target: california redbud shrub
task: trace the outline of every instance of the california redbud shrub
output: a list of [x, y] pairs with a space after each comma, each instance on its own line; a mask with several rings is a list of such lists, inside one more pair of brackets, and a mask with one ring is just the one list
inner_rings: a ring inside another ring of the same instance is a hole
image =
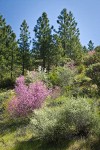
[[33, 83], [31, 83], [27, 86], [25, 83], [24, 77], [23, 76], [19, 77], [16, 81], [15, 91], [16, 95], [9, 103], [8, 108], [8, 110], [9, 112], [12, 117], [24, 117], [28, 115], [35, 109], [37, 109], [41, 107], [44, 101], [47, 97], [49, 95], [49, 91], [45, 85], [42, 81], [38, 81]]

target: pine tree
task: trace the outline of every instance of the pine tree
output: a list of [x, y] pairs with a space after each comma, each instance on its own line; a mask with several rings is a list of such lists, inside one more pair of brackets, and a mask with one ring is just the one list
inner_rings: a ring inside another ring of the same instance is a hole
[[24, 69], [29, 70], [30, 66], [30, 34], [28, 30], [29, 28], [27, 24], [26, 20], [24, 20], [21, 25], [20, 30], [20, 39], [18, 41], [19, 47], [19, 51], [20, 57], [19, 55], [20, 59], [20, 63], [22, 67], [22, 73], [24, 76], [25, 71], [26, 70]]
[[5, 59], [6, 45], [5, 39], [6, 35], [6, 23], [4, 18], [2, 17], [4, 16], [0, 16], [0, 78], [2, 81], [6, 68], [5, 63], [6, 63]]
[[64, 56], [63, 58], [64, 54], [64, 50], [62, 46], [61, 40], [57, 34], [53, 34], [52, 41], [53, 42], [52, 45], [53, 52], [52, 55], [53, 56], [51, 62], [52, 60], [52, 63], [53, 65], [58, 66], [62, 64], [64, 60]]
[[88, 50], [90, 51], [94, 50], [94, 44], [91, 39], [88, 44]]
[[11, 77], [12, 80], [13, 76], [13, 72], [14, 73], [16, 69], [15, 70], [15, 65], [17, 58], [16, 59], [17, 53], [17, 47], [16, 36], [14, 32], [13, 32], [11, 27], [10, 25], [6, 25], [6, 23], [5, 18], [4, 20], [2, 16], [0, 16], [0, 71], [1, 81], [4, 77], [6, 78]]
[[13, 73], [15, 77], [15, 75], [17, 62], [18, 47], [16, 39], [16, 36], [14, 32], [13, 32], [11, 27], [12, 26], [8, 25], [6, 30], [7, 32], [6, 44], [7, 48], [6, 55], [5, 54], [7, 62], [7, 68], [9, 69], [11, 80], [13, 77]]
[[88, 51], [87, 47], [85, 46], [82, 47], [84, 53], [87, 53]]
[[49, 20], [46, 13], [44, 11], [42, 15], [42, 16], [38, 18], [37, 23], [37, 24], [34, 28], [35, 35], [35, 39], [33, 39], [33, 53], [35, 57], [39, 60], [40, 60], [40, 63], [42, 60], [42, 64], [41, 64], [43, 68], [43, 70], [46, 66], [49, 71], [50, 67], [50, 64], [52, 55], [52, 51], [51, 46], [52, 40], [51, 29], [49, 24]]
[[[73, 18], [73, 14], [71, 12], [67, 12], [67, 9], [63, 9], [58, 17], [57, 23], [59, 24], [58, 33], [58, 34], [62, 41], [62, 45], [64, 50], [64, 54], [65, 56], [70, 58], [76, 61], [80, 61], [79, 60], [81, 57], [81, 52], [82, 54], [81, 49], [82, 49], [79, 38], [79, 29], [77, 28], [77, 24], [74, 17]], [[78, 53], [78, 57], [77, 55]]]

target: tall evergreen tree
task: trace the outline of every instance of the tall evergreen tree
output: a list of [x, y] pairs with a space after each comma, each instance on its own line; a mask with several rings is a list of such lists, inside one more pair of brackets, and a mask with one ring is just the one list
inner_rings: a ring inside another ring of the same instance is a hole
[[13, 32], [11, 27], [10, 25], [6, 25], [5, 18], [4, 20], [2, 16], [0, 16], [0, 73], [1, 79], [5, 77], [6, 78], [8, 78], [10, 74], [11, 79], [13, 78], [13, 74], [15, 71], [15, 67], [17, 52], [17, 47], [16, 36], [14, 32]]
[[58, 33], [58, 34], [62, 41], [62, 45], [64, 49], [64, 55], [74, 60], [78, 61], [81, 57], [81, 45], [79, 39], [79, 29], [77, 28], [77, 24], [74, 17], [73, 18], [73, 14], [71, 12], [67, 12], [67, 9], [63, 9], [58, 17], [57, 23], [59, 24]]
[[7, 28], [7, 35], [6, 44], [7, 48], [6, 55], [7, 60], [6, 58], [7, 62], [7, 68], [9, 69], [10, 73], [11, 80], [13, 78], [13, 74], [14, 76], [15, 74], [16, 69], [17, 61], [18, 47], [16, 39], [16, 35], [15, 34], [12, 30], [11, 26], [8, 25]]
[[63, 58], [64, 54], [64, 50], [62, 46], [61, 40], [57, 34], [53, 34], [52, 39], [52, 47], [53, 51], [52, 54], [52, 58], [51, 63], [52, 61], [53, 65], [58, 66], [62, 64], [64, 60], [64, 56]]
[[0, 16], [0, 78], [2, 81], [6, 68], [6, 64], [5, 66], [6, 60], [5, 59], [6, 45], [5, 38], [6, 40], [6, 23], [4, 18], [2, 17], [4, 16]]
[[88, 51], [87, 47], [85, 46], [82, 47], [84, 53], [87, 53]]
[[23, 76], [25, 72], [25, 69], [29, 70], [30, 66], [30, 34], [29, 30], [28, 32], [29, 28], [27, 24], [26, 20], [24, 20], [21, 25], [20, 30], [20, 37], [18, 41], [19, 47], [20, 61], [22, 68], [22, 72]]
[[33, 41], [33, 52], [37, 59], [43, 62], [41, 63], [43, 64], [41, 64], [43, 68], [47, 67], [49, 71], [50, 67], [51, 59], [52, 55], [52, 51], [51, 46], [52, 40], [51, 29], [49, 24], [49, 20], [46, 13], [44, 11], [42, 15], [42, 16], [38, 18], [37, 23], [37, 24], [34, 28], [35, 35], [35, 39]]
[[91, 39], [88, 44], [88, 50], [90, 51], [94, 50], [94, 44]]

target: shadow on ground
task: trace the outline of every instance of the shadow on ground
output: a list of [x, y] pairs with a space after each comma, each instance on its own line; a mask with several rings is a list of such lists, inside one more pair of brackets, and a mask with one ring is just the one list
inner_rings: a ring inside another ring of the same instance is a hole
[[16, 143], [16, 148], [15, 146], [14, 150], [66, 150], [66, 147], [68, 147], [70, 143], [70, 141], [68, 141], [63, 143], [55, 144], [57, 143], [53, 144], [55, 143], [50, 143], [48, 144], [44, 143], [39, 140], [34, 140], [32, 139], [28, 141], [20, 142]]
[[100, 138], [99, 140], [89, 141], [85, 139], [76, 140], [71, 142], [72, 141], [64, 141], [66, 142], [56, 144], [52, 143], [47, 144], [40, 141], [41, 140], [36, 140], [32, 139], [31, 140], [22, 142], [17, 142], [15, 147], [14, 150], [100, 150]]

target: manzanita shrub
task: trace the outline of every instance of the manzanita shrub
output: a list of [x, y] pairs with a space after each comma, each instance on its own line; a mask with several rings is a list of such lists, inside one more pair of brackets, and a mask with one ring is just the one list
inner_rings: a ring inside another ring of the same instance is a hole
[[24, 76], [20, 76], [18, 79], [17, 77], [15, 89], [16, 96], [9, 102], [8, 109], [9, 112], [12, 117], [24, 117], [28, 115], [35, 109], [37, 109], [41, 107], [44, 101], [47, 97], [49, 95], [49, 91], [45, 85], [42, 81], [37, 81], [33, 83], [31, 83], [28, 85], [25, 84], [25, 81]]

